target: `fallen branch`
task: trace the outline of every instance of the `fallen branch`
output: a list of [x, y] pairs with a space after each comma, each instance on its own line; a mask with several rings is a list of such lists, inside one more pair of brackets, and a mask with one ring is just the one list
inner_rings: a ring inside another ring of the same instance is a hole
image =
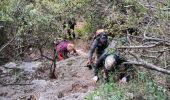
[[157, 43], [150, 45], [146, 45], [132, 46], [125, 46], [117, 47], [117, 49], [146, 49], [151, 48], [162, 45], [166, 46], [170, 46], [170, 44], [168, 43], [161, 42], [157, 42]]
[[159, 59], [155, 56], [151, 56], [145, 55], [140, 55], [143, 57], [156, 59], [158, 60]]
[[152, 48], [162, 44], [162, 42], [158, 42], [158, 43], [151, 45], [147, 46], [143, 45], [135, 46], [125, 46], [117, 47], [117, 49], [141, 49]]
[[151, 53], [161, 53], [165, 52], [170, 51], [170, 49], [166, 49], [164, 50], [154, 51], [146, 50], [144, 51]]
[[134, 7], [134, 5], [126, 5], [128, 6], [123, 6], [126, 8]]
[[13, 85], [18, 85], [22, 86], [29, 85], [33, 85], [33, 83], [6, 83], [0, 82], [0, 84], [4, 86]]
[[128, 53], [137, 59], [137, 61], [130, 61], [122, 63], [124, 64], [130, 64], [139, 65], [144, 67], [148, 69], [154, 70], [162, 73], [170, 75], [170, 70], [164, 69], [159, 66], [154, 65], [150, 63], [149, 63], [146, 61], [140, 58], [135, 54], [133, 53]]
[[170, 8], [161, 8], [161, 10], [166, 11], [170, 11]]
[[128, 36], [134, 38], [142, 39], [144, 38], [140, 36], [136, 36], [129, 34], [128, 34]]
[[145, 61], [141, 62], [133, 61], [129, 61], [131, 62], [126, 62], [122, 64], [128, 64], [139, 65], [144, 67], [148, 69], [154, 70], [162, 73], [170, 75], [170, 70], [167, 70], [154, 65], [149, 63]]
[[151, 37], [149, 37], [145, 35], [145, 37], [140, 36], [136, 36], [129, 34], [128, 35], [128, 36], [133, 38], [142, 39], [144, 41], [150, 41], [163, 42], [167, 42], [168, 45], [170, 45], [168, 43], [170, 43], [169, 41], [157, 38]]
[[156, 38], [145, 36], [146, 37], [142, 40], [145, 41], [155, 41], [159, 42], [160, 41], [165, 42], [169, 42], [169, 41], [157, 38]]

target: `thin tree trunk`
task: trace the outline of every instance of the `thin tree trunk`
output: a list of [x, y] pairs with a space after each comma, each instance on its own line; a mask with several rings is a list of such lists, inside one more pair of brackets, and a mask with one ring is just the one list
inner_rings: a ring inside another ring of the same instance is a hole
[[0, 21], [0, 47], [2, 47], [7, 41], [7, 34], [5, 33], [5, 29], [4, 22]]

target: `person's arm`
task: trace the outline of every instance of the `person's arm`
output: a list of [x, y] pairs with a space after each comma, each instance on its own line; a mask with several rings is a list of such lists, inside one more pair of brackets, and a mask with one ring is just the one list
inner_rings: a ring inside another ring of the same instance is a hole
[[76, 53], [77, 53], [76, 49], [73, 49], [73, 52]]
[[73, 54], [74, 56], [79, 55], [77, 51], [76, 50], [75, 48], [73, 51]]
[[92, 61], [92, 57], [95, 50], [97, 46], [98, 41], [96, 40], [98, 39], [95, 39], [92, 44], [89, 52], [88, 59], [90, 61]]
[[63, 53], [59, 52], [57, 53], [57, 57], [59, 61], [62, 60], [63, 60], [62, 54]]
[[103, 64], [103, 62], [109, 54], [105, 51], [97, 60], [94, 66], [95, 69], [94, 70], [95, 77], [98, 73], [99, 66], [102, 62]]

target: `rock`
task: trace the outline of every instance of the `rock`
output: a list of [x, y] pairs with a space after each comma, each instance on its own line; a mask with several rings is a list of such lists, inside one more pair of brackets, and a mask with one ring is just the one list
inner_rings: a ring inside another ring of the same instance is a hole
[[42, 62], [22, 62], [22, 63], [17, 65], [15, 62], [9, 62], [11, 63], [7, 63], [6, 65], [3, 65], [7, 68], [11, 68], [9, 69], [13, 68], [17, 68], [25, 70], [23, 71], [34, 72], [36, 69], [37, 71], [37, 68], [41, 67]]
[[17, 64], [13, 62], [12, 62], [5, 64], [5, 67], [10, 68], [16, 68], [17, 66]]
[[58, 93], [58, 98], [60, 98], [64, 97], [64, 94], [61, 92]]
[[[2, 98], [2, 100], [7, 100], [15, 99], [15, 100], [26, 97], [26, 99], [30, 98], [32, 99], [31, 95], [35, 96], [36, 100], [83, 100], [83, 99], [87, 94], [88, 92], [86, 91], [91, 91], [93, 86], [88, 84], [91, 83], [92, 72], [91, 72], [87, 70], [83, 67], [82, 62], [86, 59], [78, 55], [78, 57], [73, 57], [56, 63], [57, 68], [56, 66], [55, 74], [58, 75], [59, 78], [58, 79], [54, 79], [46, 80], [49, 78], [47, 78], [49, 74], [49, 69], [44, 69], [44, 68], [41, 63], [42, 62], [22, 62], [19, 64], [9, 64], [10, 66], [13, 65], [17, 67], [21, 70], [20, 73], [21, 75], [30, 79], [29, 82], [25, 82], [27, 83], [31, 83], [31, 85], [19, 86], [18, 85], [14, 86], [1, 87], [0, 90], [2, 90], [2, 92], [6, 92], [9, 94], [4, 98], [6, 99]], [[39, 71], [39, 68], [45, 70], [43, 73], [43, 71]], [[29, 74], [34, 76], [29, 77], [26, 76], [29, 75]], [[26, 80], [22, 80], [24, 84], [25, 81]], [[32, 78], [33, 80], [34, 81], [30, 82]], [[73, 63], [72, 64], [72, 65], [69, 64]], [[0, 94], [3, 95], [5, 94]], [[35, 73], [35, 77], [34, 75]], [[0, 99], [1, 100], [1, 96]]]
[[42, 87], [44, 87], [48, 85], [48, 82], [44, 80], [33, 80], [32, 83]]
[[63, 100], [83, 100], [83, 97], [85, 97], [86, 93], [75, 93], [70, 95], [69, 95], [62, 98], [60, 99]]
[[23, 69], [24, 71], [33, 72], [39, 68], [41, 67], [42, 62], [22, 62], [19, 66], [19, 68]]

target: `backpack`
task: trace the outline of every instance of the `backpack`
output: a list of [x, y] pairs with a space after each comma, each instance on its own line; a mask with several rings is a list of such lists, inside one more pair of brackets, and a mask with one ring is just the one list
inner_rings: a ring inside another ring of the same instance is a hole
[[69, 41], [65, 40], [59, 40], [61, 39], [57, 40], [54, 44], [56, 46], [61, 43], [65, 43]]

